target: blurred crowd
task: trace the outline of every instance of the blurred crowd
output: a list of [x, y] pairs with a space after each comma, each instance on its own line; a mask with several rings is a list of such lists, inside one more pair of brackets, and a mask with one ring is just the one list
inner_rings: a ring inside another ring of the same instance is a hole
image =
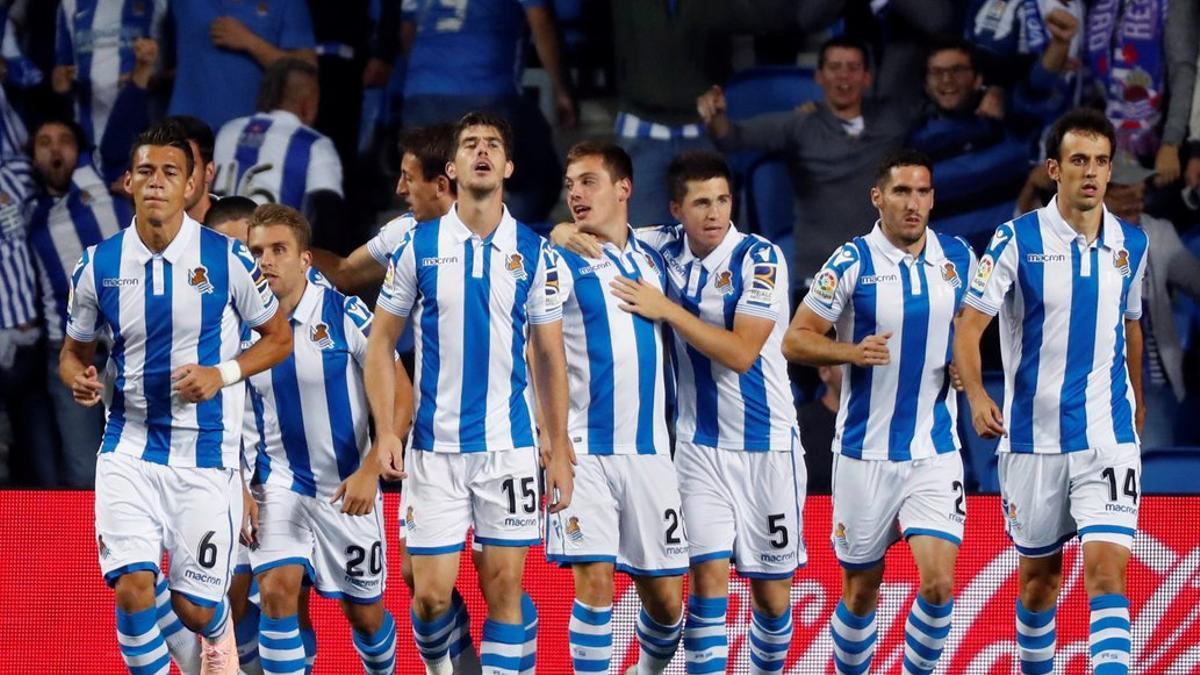
[[[715, 148], [727, 154], [738, 181], [737, 226], [774, 239], [788, 254], [798, 294], [847, 234], [866, 233], [877, 216], [866, 196], [879, 158], [901, 146], [919, 149], [935, 159], [933, 227], [981, 246], [998, 223], [1045, 203], [1054, 188], [1043, 166], [1042, 135], [1056, 116], [1079, 104], [1104, 110], [1119, 131], [1108, 209], [1149, 232], [1152, 247], [1145, 291], [1147, 446], [1200, 445], [1200, 388], [1200, 137], [1200, 0], [345, 0], [0, 0], [0, 471], [0, 484], [89, 487], [103, 414], [76, 406], [55, 376], [72, 271], [83, 250], [131, 223], [132, 211], [124, 185], [131, 140], [155, 120], [174, 115], [189, 132], [196, 161], [187, 212], [200, 222], [218, 197], [236, 195], [300, 208], [313, 224], [315, 247], [345, 256], [368, 240], [388, 216], [404, 209], [398, 140], [403, 130], [455, 120], [470, 109], [499, 111], [516, 130], [515, 173], [506, 185], [506, 201], [516, 217], [543, 231], [566, 211], [561, 208], [561, 148], [582, 137], [614, 137], [634, 160], [633, 226], [669, 221], [666, 166], [682, 150]], [[838, 400], [839, 369], [793, 372], [812, 492], [828, 491], [828, 447]]]

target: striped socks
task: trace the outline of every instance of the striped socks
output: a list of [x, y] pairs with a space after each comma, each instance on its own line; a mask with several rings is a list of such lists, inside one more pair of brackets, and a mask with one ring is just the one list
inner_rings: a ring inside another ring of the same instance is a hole
[[677, 651], [683, 631], [683, 616], [673, 625], [669, 626], [658, 623], [643, 608], [639, 612], [636, 629], [636, 633], [640, 648], [637, 673], [641, 675], [658, 675], [665, 670]]
[[455, 630], [456, 613], [453, 606], [443, 614], [429, 621], [422, 621], [415, 612], [411, 612], [411, 621], [416, 645], [428, 673], [449, 674], [452, 670], [449, 649], [451, 638]]
[[351, 630], [354, 646], [363, 664], [366, 675], [391, 675], [395, 669], [396, 627], [393, 616], [385, 610], [382, 624], [378, 631], [372, 636], [362, 636], [356, 631]]
[[1127, 598], [1119, 594], [1108, 594], [1090, 598], [1090, 634], [1089, 638], [1091, 661], [1095, 675], [1123, 675], [1129, 672], [1131, 645], [1129, 606]]
[[452, 589], [450, 612], [454, 617], [452, 630], [449, 637], [448, 653], [456, 671], [473, 672], [477, 669], [478, 659], [470, 632], [470, 619], [465, 602], [457, 588]]
[[687, 619], [683, 633], [683, 641], [686, 659], [686, 670], [687, 674], [725, 673], [728, 651], [728, 643], [725, 626], [727, 606], [727, 597], [702, 598], [689, 594], [687, 606]]
[[172, 658], [184, 673], [198, 672], [200, 668], [200, 644], [195, 635], [184, 626], [174, 611], [167, 581], [159, 571], [156, 578], [156, 621]]
[[928, 602], [919, 593], [910, 610], [905, 626], [905, 642], [904, 671], [906, 675], [928, 675], [933, 672], [942, 653], [946, 639], [951, 629], [952, 599], [944, 604], [938, 605]]
[[575, 673], [607, 673], [610, 666], [613, 639], [612, 630], [612, 606], [597, 607], [589, 606], [576, 599], [573, 604], [569, 624], [568, 640], [571, 657]]
[[262, 672], [262, 667], [259, 661], [258, 635], [260, 619], [260, 611], [258, 605], [248, 601], [242, 618], [234, 624], [234, 628], [240, 669], [248, 675], [256, 675]]
[[223, 597], [221, 601], [215, 608], [214, 613], [209, 622], [201, 632], [201, 636], [211, 642], [215, 642], [224, 637], [231, 624], [229, 620], [230, 606], [227, 598]]
[[517, 675], [522, 671], [523, 652], [526, 634], [524, 624], [507, 624], [489, 619], [484, 621], [480, 653], [482, 670], [485, 675]]
[[782, 673], [790, 644], [793, 631], [790, 605], [780, 617], [769, 617], [762, 614], [756, 609], [752, 611], [752, 619], [749, 638], [751, 673], [755, 675], [764, 675], [774, 673]]
[[131, 614], [117, 608], [116, 613], [117, 635], [121, 654], [132, 675], [165, 675], [169, 672], [170, 656], [157, 621], [157, 611], [154, 606]]
[[300, 631], [298, 617], [294, 615], [280, 618], [272, 618], [263, 614], [260, 619], [259, 635], [259, 647], [260, 661], [265, 675], [298, 675], [305, 672], [306, 668], [305, 650]]
[[865, 616], [854, 615], [841, 600], [832, 618], [830, 628], [833, 644], [835, 672], [841, 675], [860, 675], [868, 672], [876, 646], [877, 635], [876, 624], [876, 615], [874, 611]]
[[1053, 669], [1056, 636], [1055, 631], [1055, 606], [1039, 613], [1026, 609], [1018, 598], [1016, 606], [1017, 642], [1021, 671], [1025, 675], [1042, 675], [1051, 673]]
[[528, 593], [523, 593], [521, 601], [521, 618], [524, 629], [524, 642], [522, 646], [521, 655], [520, 671], [522, 675], [532, 675], [536, 665], [536, 659], [538, 624], [538, 616], [536, 608]]
[[317, 641], [314, 629], [301, 627], [299, 630], [304, 651], [306, 664], [305, 673], [309, 675], [313, 672], [317, 650]]

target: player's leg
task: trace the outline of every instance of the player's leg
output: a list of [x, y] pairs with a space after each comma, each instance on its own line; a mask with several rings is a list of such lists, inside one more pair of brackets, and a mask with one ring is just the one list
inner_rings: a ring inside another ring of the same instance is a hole
[[307, 575], [302, 580], [302, 587], [298, 595], [298, 616], [300, 635], [305, 657], [305, 675], [311, 675], [314, 669], [317, 652], [317, 641], [315, 629], [312, 623], [310, 610], [311, 588], [311, 581]]
[[[306, 568], [304, 563], [293, 562], [269, 567], [265, 565], [258, 568], [257, 578], [262, 606], [260, 624], [260, 658], [264, 673], [268, 675], [299, 675], [306, 671], [305, 655], [299, 622], [299, 600]], [[287, 558], [275, 562], [284, 563]]]
[[174, 611], [167, 579], [160, 571], [156, 575], [155, 586], [157, 622], [172, 658], [183, 675], [195, 675], [199, 673], [201, 664], [200, 644], [195, 634], [185, 628]]
[[610, 562], [577, 562], [572, 565], [575, 595], [568, 627], [568, 644], [575, 673], [608, 673], [610, 666], [612, 651], [612, 610], [614, 565]]
[[1136, 531], [1140, 490], [1140, 454], [1137, 445], [1131, 443], [1114, 448], [1071, 453], [1071, 512], [1077, 524], [1083, 547], [1084, 575], [1090, 608], [1090, 651], [1093, 670], [1098, 675], [1114, 675], [1129, 672], [1131, 648], [1129, 604], [1126, 594], [1126, 573], [1133, 537]]
[[1076, 526], [1069, 509], [1069, 457], [1065, 455], [1038, 455], [1019, 453], [999, 453], [998, 465], [1006, 529], [1019, 554], [1019, 587], [1016, 611], [1017, 641], [1022, 673], [1033, 675], [1052, 672], [1056, 645], [1056, 606], [1062, 579], [1062, 545], [1075, 534]]
[[682, 593], [683, 575], [665, 576], [635, 576], [634, 580], [642, 605], [636, 624], [636, 633], [639, 644], [639, 656], [637, 664], [629, 673], [639, 675], [656, 675], [663, 673], [677, 652], [683, 634]]
[[238, 652], [239, 668], [248, 675], [260, 675], [262, 671], [258, 653], [258, 627], [260, 620], [260, 612], [258, 604], [250, 597], [258, 592], [249, 561], [249, 547], [238, 543], [237, 561], [228, 594]]

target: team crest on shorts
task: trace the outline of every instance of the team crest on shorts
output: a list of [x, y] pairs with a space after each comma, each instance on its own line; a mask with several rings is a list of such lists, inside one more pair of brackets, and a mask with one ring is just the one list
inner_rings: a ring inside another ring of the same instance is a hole
[[412, 506], [408, 506], [406, 510], [405, 519], [405, 524], [407, 528], [412, 529], [416, 526], [415, 525], [414, 510]]
[[201, 265], [189, 270], [188, 284], [197, 290], [201, 294], [206, 294], [213, 293], [215, 289], [208, 277], [208, 271], [205, 266]]
[[957, 288], [961, 287], [961, 280], [958, 274], [955, 264], [951, 261], [946, 261], [941, 268], [941, 272], [943, 280], [950, 284], [953, 288]]
[[324, 350], [331, 349], [334, 345], [334, 340], [329, 336], [328, 327], [324, 322], [314, 325], [310, 332], [310, 340], [317, 345], [320, 349]]
[[732, 282], [732, 274], [730, 270], [726, 270], [717, 275], [714, 284], [716, 289], [727, 295], [731, 294], [734, 290]]
[[848, 547], [847, 533], [845, 524], [841, 522], [838, 522], [835, 527], [834, 536], [837, 545], [843, 548]]
[[107, 559], [111, 556], [111, 552], [103, 540], [102, 535], [97, 535], [97, 543], [100, 557], [103, 559]]
[[505, 267], [516, 280], [521, 281], [527, 279], [527, 274], [524, 268], [523, 257], [520, 253], [513, 253], [506, 257]]
[[583, 539], [583, 535], [580, 524], [579, 518], [575, 516], [571, 516], [568, 520], [565, 530], [566, 537], [572, 541], [578, 543]]
[[1115, 268], [1120, 272], [1123, 277], [1129, 277], [1132, 273], [1129, 262], [1129, 255], [1127, 250], [1122, 248], [1115, 251], [1113, 255], [1113, 263]]

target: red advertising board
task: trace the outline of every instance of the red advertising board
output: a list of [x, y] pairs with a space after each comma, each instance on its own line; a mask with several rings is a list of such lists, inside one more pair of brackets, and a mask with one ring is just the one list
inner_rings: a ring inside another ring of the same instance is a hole
[[[0, 551], [0, 673], [125, 673], [116, 647], [111, 593], [100, 579], [93, 540], [92, 494], [84, 492], [0, 491], [0, 512], [4, 513]], [[1129, 573], [1135, 673], [1200, 674], [1200, 497], [1145, 497]], [[939, 673], [1017, 674], [1013, 610], [1016, 594], [1016, 555], [1003, 532], [999, 501], [995, 496], [969, 497], [967, 529], [958, 564], [954, 624]], [[828, 542], [830, 515], [829, 497], [810, 497], [804, 514], [810, 564], [797, 575], [793, 588], [794, 637], [785, 673], [832, 673], [827, 621], [839, 598], [840, 573]], [[544, 563], [540, 549], [532, 550], [524, 581], [539, 610], [538, 672], [556, 675], [572, 671], [565, 642], [572, 594], [570, 573]], [[917, 574], [905, 545], [899, 544], [889, 553], [878, 615], [880, 640], [873, 673], [899, 673], [902, 656], [904, 620], [917, 588]], [[1065, 553], [1063, 593], [1058, 616], [1058, 673], [1087, 672], [1087, 607], [1078, 545], [1070, 545]], [[317, 673], [361, 673], [346, 625], [335, 603], [315, 599], [312, 610], [318, 634]], [[393, 550], [387, 563], [391, 579], [384, 600], [399, 624], [397, 673], [423, 673], [412, 642], [408, 619], [408, 594], [399, 577], [399, 561]], [[618, 580], [614, 616], [614, 672], [620, 672], [636, 658], [634, 627], [638, 601], [628, 579]], [[729, 610], [730, 672], [748, 673], [749, 594], [744, 580], [733, 578]], [[470, 606], [476, 640], [485, 611], [469, 564], [465, 561], [458, 584]], [[389, 541], [395, 542], [396, 494], [385, 496]], [[682, 673], [682, 649], [669, 673]]]

